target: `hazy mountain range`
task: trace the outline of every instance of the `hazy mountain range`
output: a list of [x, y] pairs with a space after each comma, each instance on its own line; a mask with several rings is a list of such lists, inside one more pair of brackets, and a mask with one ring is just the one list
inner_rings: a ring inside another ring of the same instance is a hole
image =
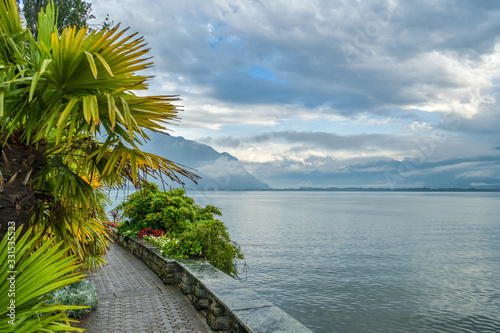
[[264, 181], [268, 181], [273, 188], [324, 187], [338, 187], [403, 188], [465, 188], [488, 189], [500, 189], [500, 156], [486, 156], [471, 158], [459, 158], [441, 161], [418, 162], [409, 158], [402, 161], [381, 157], [352, 163], [346, 166], [333, 166], [329, 169], [323, 168], [316, 168], [306, 171], [285, 170], [271, 167], [261, 167], [255, 170], [253, 175]]
[[190, 170], [202, 177], [196, 186], [192, 181], [185, 179], [185, 188], [191, 189], [212, 190], [260, 190], [269, 189], [269, 185], [261, 181], [249, 173], [240, 163], [237, 158], [227, 153], [220, 153], [216, 151], [210, 146], [180, 137], [171, 136], [154, 133], [147, 133], [151, 140], [144, 146], [146, 151], [162, 156], [172, 161], [196, 170]]
[[186, 188], [191, 189], [216, 190], [263, 190], [271, 188], [328, 187], [410, 188], [461, 188], [500, 189], [500, 154], [495, 156], [476, 157], [471, 159], [459, 158], [440, 161], [421, 161], [410, 158], [400, 161], [382, 157], [357, 161], [352, 161], [346, 166], [333, 164], [329, 167], [315, 168], [308, 170], [296, 170], [264, 164], [256, 168], [251, 175], [237, 158], [225, 152], [218, 152], [208, 145], [178, 137], [151, 133], [151, 140], [145, 145], [145, 150], [165, 157], [175, 162], [194, 169], [195, 173], [202, 177], [197, 185], [186, 179]]

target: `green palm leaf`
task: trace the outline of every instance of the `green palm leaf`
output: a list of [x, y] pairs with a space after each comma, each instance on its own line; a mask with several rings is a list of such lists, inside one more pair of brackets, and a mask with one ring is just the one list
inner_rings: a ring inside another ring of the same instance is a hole
[[[29, 228], [22, 238], [18, 238], [21, 228], [5, 237], [0, 244], [0, 332], [31, 332], [44, 330], [48, 332], [59, 331], [84, 331], [70, 326], [70, 322], [76, 322], [66, 316], [65, 310], [83, 308], [78, 306], [50, 305], [45, 304], [46, 294], [54, 291], [67, 285], [83, 279], [85, 275], [80, 273], [71, 273], [79, 267], [74, 256], [64, 257], [68, 249], [61, 247], [61, 243], [55, 244], [53, 240], [46, 241], [39, 249], [35, 248], [40, 236], [35, 236], [31, 238], [33, 230]], [[9, 308], [13, 308], [10, 304], [14, 304], [14, 313]], [[16, 315], [9, 318], [9, 314]], [[10, 266], [15, 262], [15, 267]]]

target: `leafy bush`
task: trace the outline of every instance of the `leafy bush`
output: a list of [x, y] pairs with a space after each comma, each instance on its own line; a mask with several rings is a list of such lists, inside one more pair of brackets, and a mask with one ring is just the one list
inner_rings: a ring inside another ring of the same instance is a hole
[[66, 310], [68, 317], [77, 318], [81, 318], [83, 314], [91, 311], [97, 309], [98, 303], [98, 297], [95, 284], [88, 280], [82, 280], [64, 287], [50, 294], [55, 297], [45, 302], [47, 304], [56, 304], [58, 300], [60, 304], [67, 305], [89, 306], [90, 308], [71, 310]]
[[185, 258], [192, 257], [200, 257], [209, 262], [215, 267], [232, 276], [237, 278], [237, 272], [235, 259], [244, 259], [239, 247], [235, 243], [231, 241], [225, 225], [220, 220], [204, 220], [197, 223], [193, 223], [182, 233], [164, 246], [162, 253], [168, 256]]
[[162, 253], [169, 256], [181, 258], [198, 257], [210, 262], [213, 266], [232, 276], [237, 277], [237, 260], [244, 258], [239, 247], [231, 241], [225, 225], [220, 221], [214, 218], [214, 215], [221, 215], [220, 211], [214, 206], [201, 207], [181, 189], [177, 189], [165, 192], [159, 190], [157, 185], [153, 184], [142, 185], [141, 190], [132, 194], [116, 208], [123, 210], [123, 216], [128, 219], [118, 226], [117, 230], [125, 236], [132, 236], [145, 229], [157, 229], [165, 232], [165, 237], [152, 237], [146, 234], [145, 239], [153, 241], [162, 247]]
[[122, 203], [115, 208], [115, 210], [123, 210], [123, 217], [127, 219], [118, 227], [118, 231], [122, 233], [127, 230], [132, 230], [136, 233], [144, 229], [156, 229], [165, 231], [167, 235], [182, 233], [189, 223], [204, 218], [208, 211], [214, 214], [221, 215], [217, 208], [210, 206], [203, 208], [195, 204], [194, 200], [186, 195], [184, 189], [176, 189], [165, 192], [159, 190], [157, 184], [141, 184], [141, 190], [132, 194]]

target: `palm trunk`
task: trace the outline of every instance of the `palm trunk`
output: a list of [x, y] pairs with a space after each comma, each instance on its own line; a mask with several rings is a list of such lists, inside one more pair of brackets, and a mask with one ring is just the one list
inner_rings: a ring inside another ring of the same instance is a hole
[[38, 147], [33, 144], [27, 144], [21, 139], [22, 131], [17, 131], [12, 134], [5, 143], [4, 135], [0, 135], [2, 146], [0, 146], [1, 153], [0, 162], [0, 240], [9, 232], [9, 227], [14, 222], [17, 230], [20, 225], [24, 224], [23, 230], [25, 231], [29, 225], [30, 220], [35, 211], [36, 201], [34, 187], [30, 181], [36, 177], [41, 167], [44, 158], [45, 150], [45, 146], [39, 143]]

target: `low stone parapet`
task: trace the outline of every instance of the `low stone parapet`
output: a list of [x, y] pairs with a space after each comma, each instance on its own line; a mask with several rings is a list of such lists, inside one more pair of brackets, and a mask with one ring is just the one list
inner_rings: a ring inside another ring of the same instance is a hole
[[263, 333], [277, 332], [290, 333], [308, 333], [312, 332], [295, 319], [276, 306], [264, 299], [237, 280], [222, 272], [204, 261], [195, 259], [175, 259], [161, 255], [159, 247], [142, 239], [125, 239], [120, 235], [116, 235], [116, 242], [126, 248], [155, 272], [165, 284], [178, 285], [182, 291], [191, 301], [194, 307], [205, 315], [208, 324], [212, 330], [236, 333], [248, 332]]

